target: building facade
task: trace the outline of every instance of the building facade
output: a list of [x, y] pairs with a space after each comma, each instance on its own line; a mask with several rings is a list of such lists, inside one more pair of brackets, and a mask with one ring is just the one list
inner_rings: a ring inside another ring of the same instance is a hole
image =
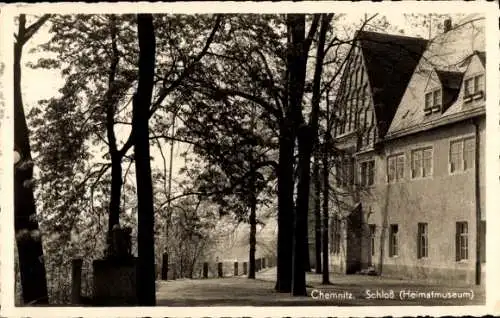
[[481, 20], [469, 18], [473, 21], [453, 28], [449, 22], [444, 33], [429, 41], [421, 39], [368, 32], [358, 32], [345, 69], [335, 104], [334, 146], [340, 155], [335, 156], [333, 214], [331, 218], [331, 270], [350, 274], [369, 268], [385, 275], [441, 281], [448, 279], [474, 282], [484, 263], [485, 210], [485, 77], [484, 26]]

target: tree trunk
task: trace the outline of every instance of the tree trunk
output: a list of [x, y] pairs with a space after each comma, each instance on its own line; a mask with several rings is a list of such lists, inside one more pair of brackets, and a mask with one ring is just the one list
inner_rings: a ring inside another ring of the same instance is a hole
[[122, 162], [123, 156], [118, 150], [116, 136], [114, 130], [115, 118], [115, 108], [116, 104], [114, 95], [116, 86], [115, 81], [117, 71], [120, 58], [117, 43], [117, 34], [116, 19], [115, 15], [110, 15], [109, 20], [109, 28], [111, 41], [112, 51], [111, 61], [108, 74], [108, 89], [106, 93], [104, 102], [106, 111], [106, 127], [109, 151], [111, 158], [111, 194], [109, 207], [108, 234], [108, 240], [110, 240], [113, 227], [119, 225], [119, 221], [121, 194], [123, 181], [122, 180]]
[[303, 247], [308, 242], [307, 224], [309, 209], [310, 177], [310, 161], [317, 133], [319, 113], [320, 89], [324, 52], [323, 53], [324, 40], [331, 15], [323, 15], [321, 33], [320, 34], [313, 83], [313, 92], [309, 125], [305, 124], [302, 112], [302, 102], [305, 85], [306, 72], [309, 49], [317, 29], [320, 19], [320, 15], [315, 15], [306, 38], [305, 33], [305, 14], [291, 14], [286, 16], [289, 35], [289, 50], [287, 58], [289, 73], [289, 85], [290, 107], [293, 114], [294, 126], [298, 133], [299, 161], [298, 165], [299, 177], [297, 192], [297, 199], [294, 223], [294, 246], [292, 284], [292, 295], [307, 295], [304, 262], [303, 258], [309, 258], [308, 248]]
[[291, 292], [292, 258], [292, 240], [293, 234], [292, 230], [293, 222], [293, 211], [294, 207], [293, 198], [293, 166], [294, 138], [291, 129], [282, 124], [280, 128], [279, 153], [278, 173], [278, 231], [277, 254], [277, 273], [275, 290], [279, 292]]
[[252, 178], [251, 183], [252, 190], [251, 193], [251, 204], [249, 220], [250, 226], [249, 245], [250, 243], [249, 254], [249, 267], [248, 278], [255, 279], [255, 264], [256, 242], [256, 207], [257, 203], [255, 189], [255, 171], [253, 171], [251, 178]]
[[136, 178], [138, 186], [137, 192], [138, 196], [138, 245], [137, 292], [139, 305], [146, 306], [155, 306], [156, 302], [155, 291], [155, 266], [154, 243], [154, 214], [150, 159], [149, 138], [149, 130], [148, 123], [154, 79], [155, 65], [155, 38], [152, 14], [139, 14], [137, 18], [139, 47], [139, 79], [137, 91], [133, 103], [133, 120], [134, 146], [136, 170]]
[[305, 14], [289, 14], [287, 17], [288, 39], [287, 57], [289, 106], [293, 129], [298, 132], [299, 144], [299, 182], [297, 192], [297, 199], [293, 222], [292, 259], [292, 294], [298, 296], [306, 295], [304, 263], [304, 250], [303, 245], [306, 234], [304, 224], [307, 220], [307, 211], [302, 211], [308, 205], [304, 203], [304, 195], [306, 190], [304, 189], [305, 175], [304, 153], [305, 147], [303, 139], [304, 130], [304, 126], [302, 114], [302, 100], [305, 83], [305, 79], [307, 59], [307, 53], [305, 49]]
[[299, 146], [299, 179], [297, 189], [296, 210], [294, 224], [293, 259], [292, 294], [295, 296], [306, 296], [306, 280], [304, 264], [305, 251], [303, 247], [304, 241], [307, 241], [307, 225], [308, 207], [310, 183], [310, 159], [311, 155], [310, 136], [308, 127], [302, 127], [298, 134]]
[[304, 269], [306, 272], [310, 272], [311, 270], [310, 258], [309, 251], [309, 212], [308, 210], [306, 218], [306, 222], [304, 223], [304, 227], [306, 235], [305, 235], [303, 243], [304, 263]]
[[24, 29], [25, 21], [24, 14], [20, 18], [20, 26], [18, 36], [18, 41], [14, 45], [14, 144], [22, 159], [14, 173], [14, 207], [16, 240], [18, 251], [23, 301], [27, 304], [48, 304], [47, 284], [41, 235], [36, 217], [36, 209], [33, 191], [31, 187], [25, 185], [25, 182], [33, 178], [33, 168], [31, 164], [21, 167], [24, 163], [32, 161], [29, 139], [29, 133], [23, 106], [21, 87], [21, 61], [23, 45], [28, 38], [25, 38]]
[[315, 230], [315, 269], [317, 274], [320, 274], [322, 271], [321, 261], [322, 262], [321, 256], [322, 238], [322, 230], [321, 213], [321, 204], [320, 200], [321, 190], [320, 186], [321, 182], [319, 172], [319, 159], [317, 153], [314, 158], [313, 172], [314, 192], [314, 208]]
[[328, 136], [325, 134], [323, 151], [322, 156], [323, 165], [322, 169], [323, 189], [323, 216], [322, 214], [323, 219], [321, 231], [322, 235], [322, 256], [323, 260], [322, 281], [323, 284], [330, 284], [329, 277], [329, 256], [328, 252], [329, 240], [328, 232], [329, 224], [329, 208], [328, 204], [329, 200], [329, 179], [328, 146]]
[[121, 194], [123, 182], [122, 177], [122, 157], [116, 153], [111, 153], [111, 195], [109, 209], [108, 236], [112, 231], [113, 225], [119, 225], [120, 204], [121, 200]]

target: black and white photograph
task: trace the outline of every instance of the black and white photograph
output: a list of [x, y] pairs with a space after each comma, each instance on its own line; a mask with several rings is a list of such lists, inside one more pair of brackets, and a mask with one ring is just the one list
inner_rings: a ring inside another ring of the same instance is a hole
[[[324, 307], [382, 307], [384, 311], [363, 311], [366, 316], [388, 315], [395, 306], [410, 314], [436, 307], [455, 308], [464, 315], [477, 308], [492, 314], [496, 296], [488, 294], [500, 281], [489, 269], [498, 267], [494, 234], [498, 226], [495, 201], [499, 184], [498, 37], [498, 7], [491, 3], [448, 5], [438, 2], [424, 10], [414, 3], [366, 8], [360, 3], [317, 2], [269, 4], [269, 10], [255, 11], [250, 2], [240, 11], [227, 5], [207, 10], [194, 3], [184, 4], [192, 10], [166, 3], [149, 7], [116, 3], [72, 6], [4, 5], [1, 9], [2, 31], [0, 168], [2, 199], [2, 232], [2, 307], [13, 313], [47, 314], [58, 307], [69, 307], [65, 315], [82, 316], [96, 308], [151, 307], [191, 308], [175, 315], [193, 316], [195, 308], [232, 308], [240, 315], [252, 315], [251, 308], [260, 308], [261, 315], [280, 307], [279, 315], [306, 315]], [[120, 316], [147, 315], [145, 311], [122, 308]], [[355, 311], [342, 314], [356, 317]]]

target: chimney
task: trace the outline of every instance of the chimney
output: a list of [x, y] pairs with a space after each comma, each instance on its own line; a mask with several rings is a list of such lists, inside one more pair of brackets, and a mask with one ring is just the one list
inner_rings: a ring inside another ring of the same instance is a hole
[[449, 18], [444, 20], [444, 33], [445, 33], [451, 30], [452, 28], [452, 20]]

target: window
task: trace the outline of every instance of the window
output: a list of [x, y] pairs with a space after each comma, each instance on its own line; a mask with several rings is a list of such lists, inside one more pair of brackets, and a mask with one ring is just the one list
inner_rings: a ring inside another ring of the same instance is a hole
[[474, 79], [473, 78], [469, 78], [464, 81], [465, 97], [467, 97], [473, 94], [474, 91], [473, 86]]
[[439, 112], [441, 108], [442, 100], [441, 91], [440, 89], [430, 92], [426, 93], [425, 96], [425, 106], [424, 111], [426, 115], [430, 114], [434, 112]]
[[484, 77], [482, 74], [474, 77], [474, 92], [477, 93], [480, 91], [484, 90]]
[[417, 150], [412, 152], [412, 178], [414, 178], [421, 177], [422, 173], [422, 152], [421, 150]]
[[426, 177], [432, 175], [432, 168], [433, 156], [433, 152], [432, 148], [428, 148], [423, 150], [423, 177]]
[[467, 260], [468, 258], [468, 226], [467, 222], [457, 222], [456, 225], [456, 260], [458, 261], [463, 260]]
[[464, 140], [464, 170], [472, 169], [474, 165], [475, 153], [475, 139], [473, 138], [469, 138]]
[[450, 155], [449, 159], [450, 171], [452, 173], [457, 171], [466, 170], [472, 169], [474, 167], [475, 157], [475, 137], [470, 137], [462, 139], [458, 140], [455, 140], [450, 143]]
[[404, 178], [404, 169], [405, 159], [404, 154], [399, 154], [401, 155], [395, 155], [388, 157], [387, 173], [388, 181], [391, 182], [401, 180]]
[[424, 258], [428, 257], [428, 224], [426, 223], [418, 223], [418, 239], [417, 244], [418, 254], [418, 258]]
[[484, 84], [484, 74], [480, 74], [475, 76], [465, 79], [464, 84], [464, 97], [467, 98], [473, 95], [475, 95], [479, 93], [484, 92], [485, 85]]
[[389, 256], [392, 257], [397, 256], [398, 254], [398, 225], [396, 224], [391, 224], [390, 227], [390, 231], [389, 250]]
[[338, 186], [347, 186], [352, 184], [353, 182], [353, 159], [349, 158], [340, 158], [337, 164], [336, 169], [336, 174], [337, 182]]
[[375, 254], [375, 243], [376, 229], [376, 225], [374, 224], [369, 224], [369, 228], [370, 242], [371, 255], [374, 256]]
[[432, 100], [433, 96], [432, 92], [430, 93], [426, 93], [425, 96], [425, 109], [428, 109], [432, 107]]
[[437, 106], [441, 104], [441, 90], [436, 90], [435, 92], [434, 90], [433, 97], [433, 106]]
[[412, 151], [412, 178], [426, 177], [432, 175], [432, 154], [433, 156], [432, 148], [423, 148]]
[[363, 162], [359, 163], [359, 184], [364, 187], [373, 185], [374, 183], [374, 167], [375, 161], [373, 160]]

